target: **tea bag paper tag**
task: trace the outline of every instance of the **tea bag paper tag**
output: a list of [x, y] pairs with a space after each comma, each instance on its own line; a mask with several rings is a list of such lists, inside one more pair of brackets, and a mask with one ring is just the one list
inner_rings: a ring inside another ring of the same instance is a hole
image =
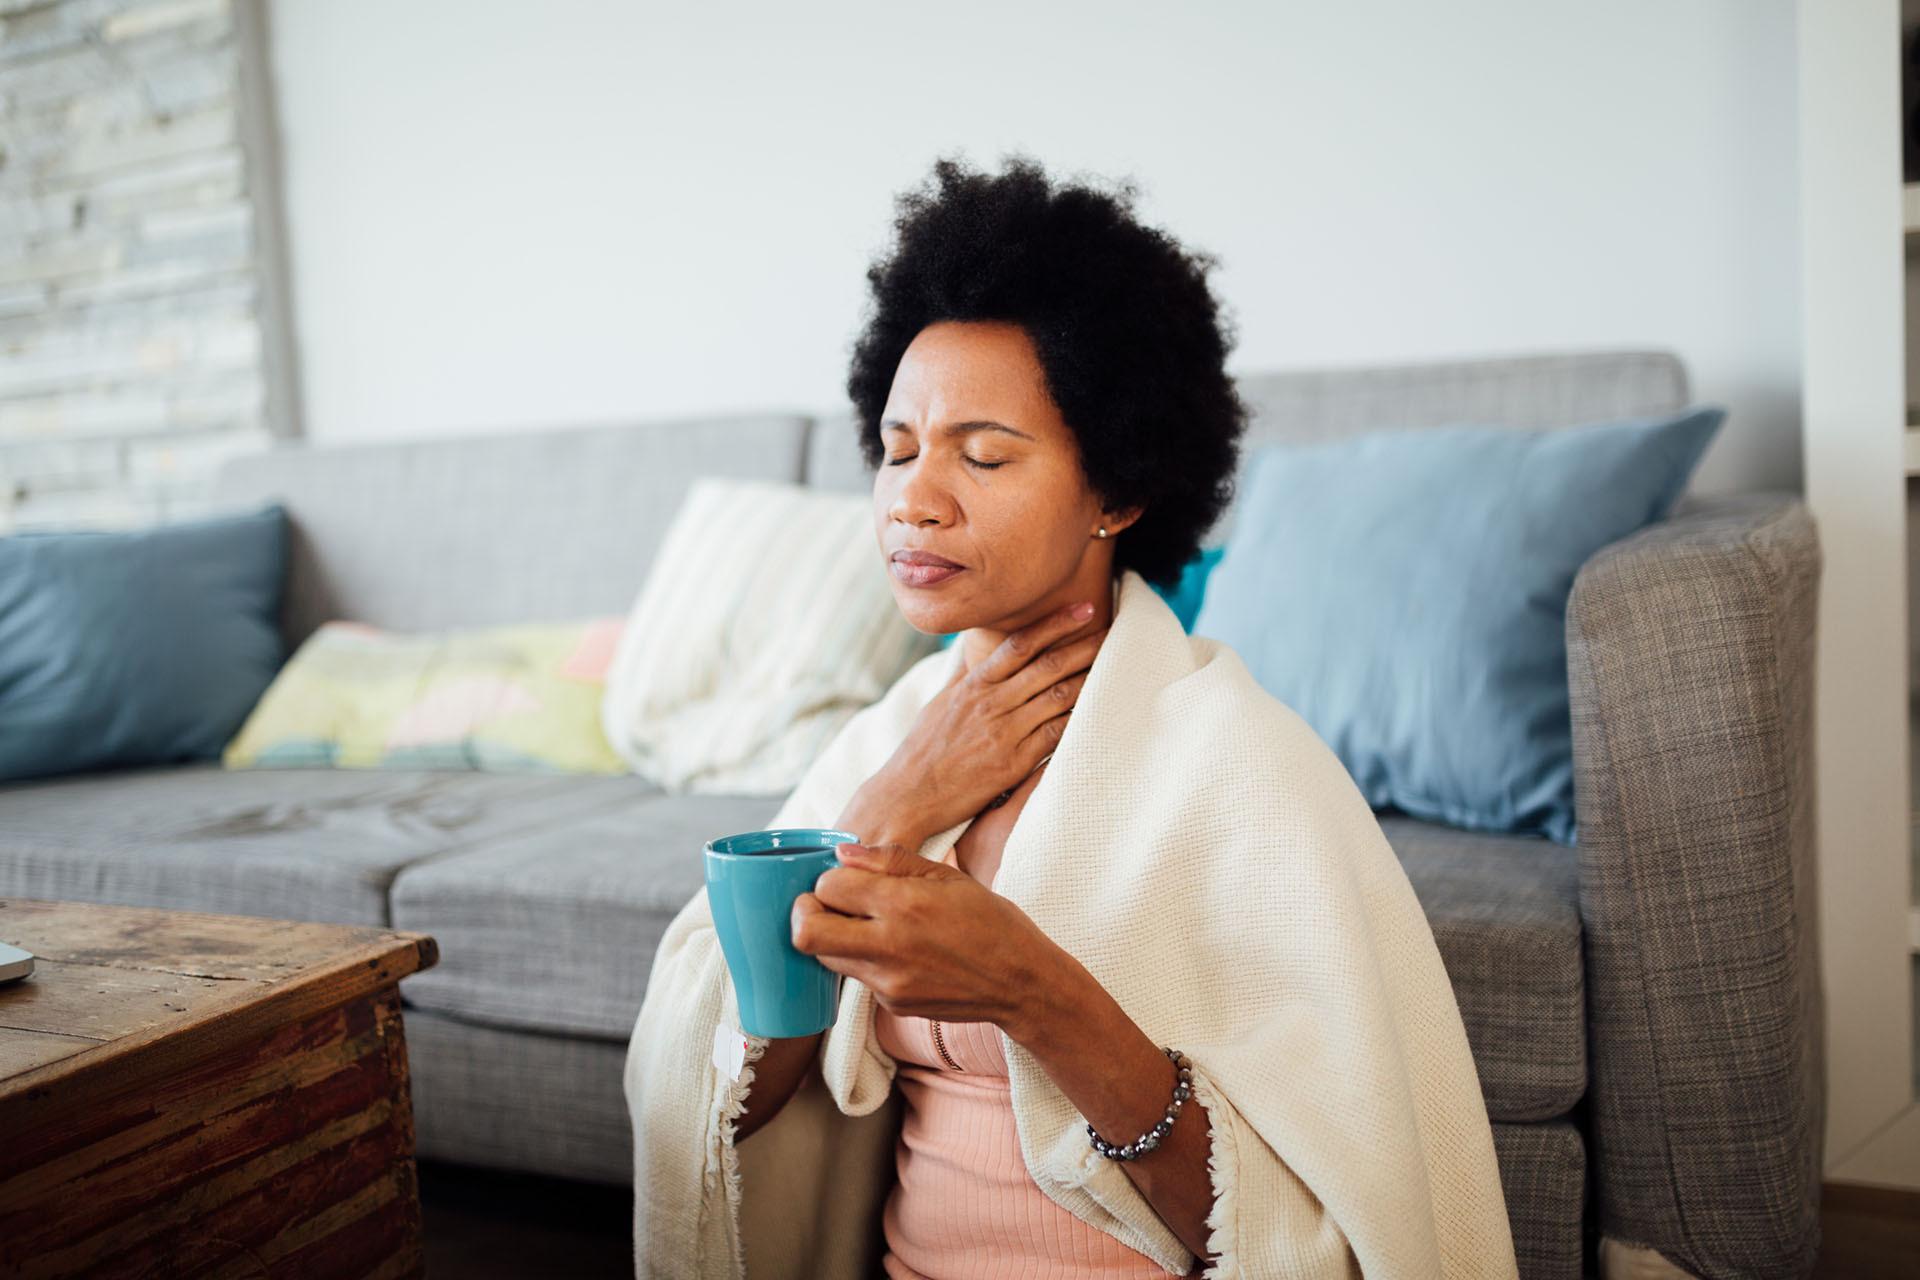
[[747, 1042], [739, 1031], [723, 1022], [716, 1026], [713, 1047], [713, 1062], [717, 1069], [731, 1081], [737, 1081], [743, 1069]]

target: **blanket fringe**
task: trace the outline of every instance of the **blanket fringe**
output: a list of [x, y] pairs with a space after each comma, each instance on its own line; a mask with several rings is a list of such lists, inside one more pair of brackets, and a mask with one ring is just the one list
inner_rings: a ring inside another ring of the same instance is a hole
[[1209, 1120], [1211, 1138], [1207, 1166], [1215, 1200], [1203, 1224], [1207, 1227], [1206, 1251], [1216, 1259], [1202, 1271], [1203, 1280], [1229, 1280], [1240, 1275], [1241, 1269], [1233, 1247], [1239, 1233], [1236, 1188], [1238, 1164], [1237, 1150], [1230, 1120], [1213, 1085], [1196, 1062], [1190, 1074], [1193, 1097], [1202, 1105]]
[[[727, 1207], [728, 1237], [732, 1260], [731, 1276], [740, 1277], [745, 1273], [744, 1245], [740, 1227], [740, 1202], [742, 1197], [735, 1136], [738, 1117], [743, 1113], [756, 1072], [754, 1064], [764, 1055], [770, 1043], [766, 1038], [742, 1034], [746, 1044], [742, 1074], [735, 1080], [720, 1079], [715, 1109], [718, 1121], [717, 1138], [720, 1148], [721, 1175]], [[713, 1171], [710, 1163], [703, 1205], [712, 1203]]]

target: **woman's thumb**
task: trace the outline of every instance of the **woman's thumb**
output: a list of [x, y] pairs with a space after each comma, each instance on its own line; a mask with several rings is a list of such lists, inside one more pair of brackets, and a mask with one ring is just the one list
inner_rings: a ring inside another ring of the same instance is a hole
[[930, 873], [930, 869], [943, 866], [908, 851], [903, 845], [896, 843], [869, 846], [851, 843], [836, 846], [842, 863], [885, 874], [909, 875]]

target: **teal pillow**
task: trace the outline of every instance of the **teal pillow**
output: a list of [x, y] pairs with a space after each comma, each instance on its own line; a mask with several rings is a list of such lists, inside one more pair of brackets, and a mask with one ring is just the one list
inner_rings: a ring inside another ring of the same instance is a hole
[[[1186, 563], [1177, 582], [1170, 588], [1163, 588], [1153, 583], [1154, 589], [1172, 608], [1185, 630], [1191, 632], [1200, 609], [1209, 576], [1224, 553], [1224, 545], [1203, 549]], [[949, 647], [959, 633], [952, 633], [942, 637], [939, 648]]]
[[216, 759], [272, 680], [285, 655], [277, 622], [287, 559], [288, 529], [285, 509], [273, 503], [254, 513], [179, 521], [139, 530], [30, 530], [0, 537], [0, 780], [23, 779], [97, 768]]
[[1185, 565], [1176, 584], [1170, 589], [1155, 588], [1177, 616], [1184, 630], [1191, 634], [1202, 605], [1206, 588], [1212, 572], [1224, 554], [1226, 548], [1222, 545], [1203, 549]]
[[1727, 412], [1711, 404], [1679, 413], [1543, 431], [1468, 426], [1384, 431], [1308, 446], [1265, 446], [1250, 457], [1238, 517], [1226, 554], [1213, 573], [1194, 630], [1233, 647], [1262, 686], [1300, 715], [1342, 760], [1370, 804], [1463, 828], [1545, 835], [1566, 846], [1577, 843], [1565, 637], [1565, 612], [1576, 572], [1600, 549], [1667, 515]]

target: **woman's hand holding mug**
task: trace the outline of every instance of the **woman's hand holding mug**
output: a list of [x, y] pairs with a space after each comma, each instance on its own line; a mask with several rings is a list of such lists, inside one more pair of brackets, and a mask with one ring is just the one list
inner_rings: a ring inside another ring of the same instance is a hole
[[876, 846], [842, 843], [836, 846], [840, 864], [818, 876], [812, 891], [799, 895], [791, 911], [790, 926], [794, 948], [815, 958], [832, 971], [865, 983], [879, 1002], [897, 1015], [997, 1023], [1012, 1036], [1032, 1018], [1044, 976], [1058, 969], [1050, 958], [1057, 949], [1021, 908], [956, 867], [922, 857], [895, 844]]
[[958, 868], [917, 856], [921, 840], [981, 811], [992, 798], [1020, 784], [1056, 746], [1108, 629], [1073, 638], [1091, 616], [1076, 617], [1070, 605], [1008, 635], [987, 659], [956, 674], [928, 703], [888, 763], [862, 787], [837, 827], [862, 832], [865, 843], [837, 845], [840, 866], [824, 873], [795, 901], [790, 922], [794, 946], [838, 973], [863, 981], [893, 1012], [959, 1021], [991, 1021], [1010, 1031], [1028, 1014], [1039, 976], [1052, 968], [1053, 945], [1020, 908]]

